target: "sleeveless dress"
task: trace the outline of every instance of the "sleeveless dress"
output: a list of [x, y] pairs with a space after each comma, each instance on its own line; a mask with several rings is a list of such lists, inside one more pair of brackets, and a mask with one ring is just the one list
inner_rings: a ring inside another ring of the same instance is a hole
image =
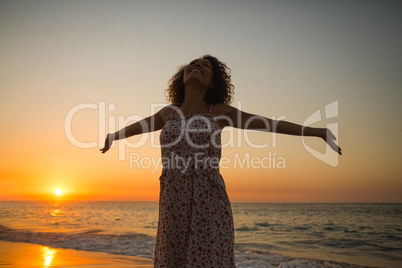
[[154, 267], [173, 267], [177, 268], [186, 267], [235, 267], [234, 260], [234, 232], [232, 212], [224, 181], [219, 171], [219, 162], [221, 155], [221, 131], [208, 106], [208, 113], [180, 116], [175, 110], [168, 116], [167, 121], [159, 136], [162, 150], [162, 174], [160, 178], [159, 216], [154, 258]]

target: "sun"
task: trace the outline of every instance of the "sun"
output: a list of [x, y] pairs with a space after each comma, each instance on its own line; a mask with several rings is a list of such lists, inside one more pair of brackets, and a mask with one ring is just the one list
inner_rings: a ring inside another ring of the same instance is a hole
[[59, 196], [64, 192], [62, 190], [58, 188], [58, 189], [55, 190], [55, 194], [58, 196]]

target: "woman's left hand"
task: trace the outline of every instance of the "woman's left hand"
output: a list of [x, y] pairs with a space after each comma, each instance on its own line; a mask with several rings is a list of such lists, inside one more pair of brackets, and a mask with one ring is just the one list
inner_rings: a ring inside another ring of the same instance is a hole
[[323, 130], [323, 134], [322, 134], [321, 138], [323, 138], [328, 145], [336, 152], [340, 155], [342, 155], [342, 153], [341, 149], [335, 142], [336, 138], [334, 134], [327, 128], [325, 128], [321, 130]]

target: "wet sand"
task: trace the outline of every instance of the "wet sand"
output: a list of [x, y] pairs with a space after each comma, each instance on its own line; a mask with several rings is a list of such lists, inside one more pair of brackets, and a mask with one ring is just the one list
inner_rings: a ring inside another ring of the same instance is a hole
[[112, 254], [97, 252], [81, 251], [79, 250], [52, 248], [40, 245], [26, 243], [16, 242], [0, 241], [0, 267], [153, 267], [153, 260], [145, 258]]

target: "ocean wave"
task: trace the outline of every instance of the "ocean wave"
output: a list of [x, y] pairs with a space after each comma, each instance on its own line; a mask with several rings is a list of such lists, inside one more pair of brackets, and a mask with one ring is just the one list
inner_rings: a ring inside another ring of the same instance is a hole
[[279, 254], [263, 252], [253, 251], [246, 250], [248, 251], [236, 251], [236, 267], [239, 268], [300, 268], [369, 268], [369, 266], [363, 266], [346, 263], [335, 262], [331, 262], [323, 260], [312, 259], [302, 258], [295, 258]]
[[[12, 229], [0, 224], [0, 240], [4, 240], [14, 242], [24, 242], [42, 245], [57, 248], [73, 249], [87, 251], [95, 251], [115, 254], [144, 257], [145, 258], [152, 258], [155, 244], [155, 238], [148, 235], [132, 233], [121, 235], [101, 234], [102, 230], [95, 229], [80, 233], [73, 234], [54, 232], [33, 232], [24, 230]], [[320, 260], [295, 258], [273, 253], [237, 249], [235, 252], [236, 268], [268, 268], [272, 267], [281, 268], [351, 268], [364, 267], [350, 264], [324, 261]]]
[[253, 231], [257, 231], [258, 229], [259, 228], [251, 227], [243, 226], [241, 227], [235, 228], [235, 231], [246, 232]]
[[114, 235], [110, 234], [99, 234], [99, 230], [90, 230], [86, 232], [72, 234], [56, 232], [35, 232], [13, 229], [0, 225], [0, 240], [4, 240], [14, 242], [24, 242], [42, 245], [57, 248], [75, 249], [79, 250], [104, 252], [114, 254], [118, 254], [143, 257], [148, 258], [152, 258], [155, 244], [155, 238], [147, 235], [141, 234]]
[[257, 226], [264, 227], [267, 227], [271, 225], [269, 223], [265, 221], [266, 222], [259, 222], [253, 223]]

